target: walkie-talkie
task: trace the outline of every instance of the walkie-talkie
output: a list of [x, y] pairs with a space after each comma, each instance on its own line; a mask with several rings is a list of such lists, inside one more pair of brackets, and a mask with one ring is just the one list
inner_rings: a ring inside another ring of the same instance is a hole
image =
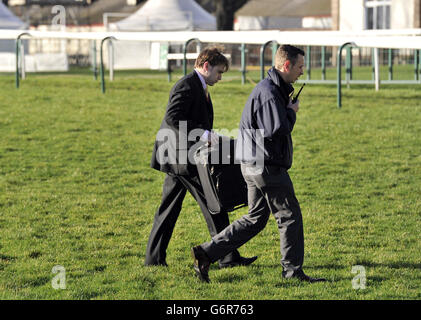
[[295, 104], [296, 103], [301, 92], [306, 83], [304, 83], [297, 94], [292, 100], [292, 104]]

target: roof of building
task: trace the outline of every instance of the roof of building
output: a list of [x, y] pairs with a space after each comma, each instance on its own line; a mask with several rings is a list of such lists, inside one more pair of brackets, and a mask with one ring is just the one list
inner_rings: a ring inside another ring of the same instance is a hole
[[317, 16], [331, 16], [331, 0], [249, 0], [246, 4], [235, 13], [235, 16], [271, 16], [294, 17]]

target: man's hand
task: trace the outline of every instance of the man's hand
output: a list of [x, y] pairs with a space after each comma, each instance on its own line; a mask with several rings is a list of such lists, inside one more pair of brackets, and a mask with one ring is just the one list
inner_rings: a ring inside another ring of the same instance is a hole
[[219, 142], [219, 135], [216, 133], [215, 132], [206, 130], [202, 136], [201, 139], [202, 141], [207, 142], [207, 143], [209, 146], [218, 144]]
[[290, 101], [287, 107], [288, 108], [292, 109], [296, 112], [294, 113], [297, 113], [299, 109], [299, 100], [297, 100], [296, 103], [293, 103]]
[[215, 145], [217, 145], [219, 142], [219, 135], [213, 131], [211, 131], [208, 137], [208, 142], [210, 146]]

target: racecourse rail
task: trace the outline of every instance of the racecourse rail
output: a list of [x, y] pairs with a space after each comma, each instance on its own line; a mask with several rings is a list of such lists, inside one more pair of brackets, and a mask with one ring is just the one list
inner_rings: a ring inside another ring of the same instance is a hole
[[[188, 44], [195, 41], [201, 43], [220, 43], [241, 44], [242, 50], [241, 60], [243, 65], [241, 69], [243, 84], [245, 77], [245, 44], [254, 44], [261, 45], [260, 59], [261, 77], [263, 77], [264, 63], [264, 53], [267, 46], [272, 45], [272, 53], [278, 44], [287, 44], [305, 46], [309, 49], [313, 46], [322, 46], [322, 59], [325, 46], [338, 47], [337, 80], [327, 80], [323, 78], [324, 71], [322, 70], [322, 80], [312, 80], [308, 78], [305, 82], [326, 83], [337, 83], [338, 90], [337, 95], [339, 109], [341, 105], [341, 89], [342, 85], [341, 70], [342, 52], [346, 47], [373, 48], [374, 81], [366, 81], [346, 79], [344, 83], [374, 83], [377, 91], [380, 86], [378, 49], [415, 49], [415, 80], [403, 81], [386, 80], [381, 83], [421, 83], [419, 76], [421, 59], [421, 29], [403, 29], [399, 30], [378, 30], [362, 31], [357, 33], [336, 31], [279, 31], [275, 30], [263, 31], [209, 31], [169, 32], [78, 32], [21, 30], [0, 30], [0, 39], [16, 39], [16, 87], [19, 88], [19, 57], [23, 58], [20, 52], [21, 40], [26, 38], [39, 39], [95, 40], [101, 42], [100, 48], [101, 90], [105, 94], [104, 68], [102, 54], [104, 41], [134, 41], [180, 43], [184, 43], [183, 62], [183, 70], [186, 74], [187, 48]], [[110, 77], [113, 67], [112, 62], [110, 66]], [[322, 60], [322, 68], [324, 64]]]

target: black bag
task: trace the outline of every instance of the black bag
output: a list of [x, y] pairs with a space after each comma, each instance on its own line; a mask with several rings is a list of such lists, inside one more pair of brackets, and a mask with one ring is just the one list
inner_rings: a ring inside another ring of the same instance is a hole
[[241, 172], [240, 164], [235, 162], [235, 148], [236, 140], [230, 139], [228, 143], [226, 139], [222, 144], [222, 138], [220, 138], [220, 143], [214, 146], [210, 147], [206, 145], [199, 147], [195, 154], [195, 158], [197, 169], [204, 193], [209, 211], [213, 214], [217, 214], [223, 211], [229, 212], [247, 205], [247, 186]]

